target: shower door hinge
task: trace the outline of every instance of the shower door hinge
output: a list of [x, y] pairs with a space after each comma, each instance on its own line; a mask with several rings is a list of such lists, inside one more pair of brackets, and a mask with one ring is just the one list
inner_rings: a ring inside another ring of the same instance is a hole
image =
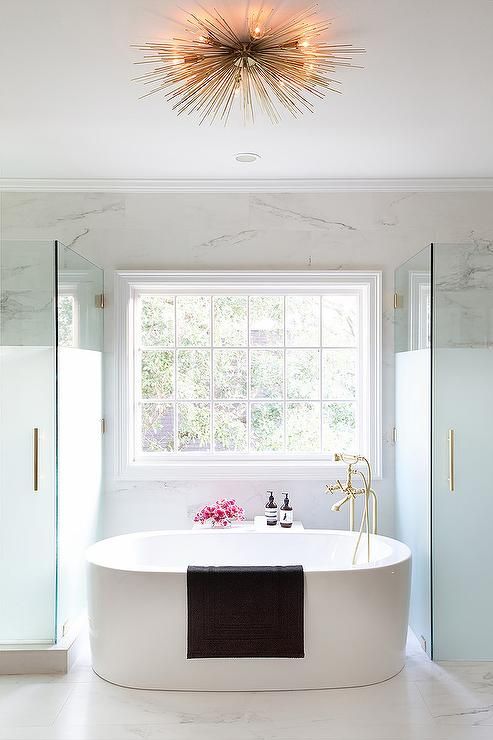
[[101, 434], [104, 434], [106, 431], [106, 420], [103, 418], [101, 418]]
[[424, 636], [422, 634], [419, 638], [419, 641], [422, 648], [426, 653], [427, 650], [427, 642]]
[[403, 297], [396, 292], [395, 291], [393, 301], [394, 299], [394, 303], [393, 305], [394, 309], [402, 308], [403, 302]]
[[396, 427], [393, 427], [392, 432], [392, 442], [395, 444], [397, 441], [397, 431]]
[[105, 306], [105, 302], [104, 293], [100, 293], [102, 294], [97, 294], [95, 297], [95, 303], [97, 308], [104, 309]]

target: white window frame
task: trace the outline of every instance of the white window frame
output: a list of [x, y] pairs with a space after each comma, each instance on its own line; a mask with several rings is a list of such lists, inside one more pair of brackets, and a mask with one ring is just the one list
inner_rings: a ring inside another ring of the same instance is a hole
[[360, 430], [365, 449], [359, 451], [369, 456], [376, 480], [382, 476], [381, 377], [381, 328], [382, 312], [380, 271], [315, 271], [305, 272], [283, 271], [119, 271], [115, 273], [115, 387], [115, 425], [114, 444], [115, 476], [121, 480], [136, 480], [255, 479], [280, 480], [299, 479], [332, 480], [343, 474], [344, 467], [328, 459], [286, 456], [282, 459], [262, 455], [262, 459], [247, 460], [244, 455], [234, 459], [197, 459], [185, 453], [181, 459], [160, 457], [149, 460], [134, 459], [134, 399], [133, 354], [134, 296], [141, 291], [148, 291], [181, 293], [199, 292], [231, 293], [235, 288], [254, 293], [318, 293], [357, 288], [362, 300], [362, 345], [367, 349], [360, 354], [362, 418], [366, 420], [365, 427]]

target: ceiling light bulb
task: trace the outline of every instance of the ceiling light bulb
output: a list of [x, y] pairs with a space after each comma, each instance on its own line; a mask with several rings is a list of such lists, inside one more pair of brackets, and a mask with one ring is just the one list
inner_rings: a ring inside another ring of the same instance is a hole
[[235, 155], [235, 160], [241, 163], [251, 163], [256, 161], [262, 158], [258, 154], [250, 152], [240, 152]]

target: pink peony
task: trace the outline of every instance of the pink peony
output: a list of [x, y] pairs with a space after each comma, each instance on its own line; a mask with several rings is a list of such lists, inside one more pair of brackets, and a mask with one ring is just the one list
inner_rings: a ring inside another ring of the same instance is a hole
[[243, 508], [233, 499], [223, 499], [225, 498], [216, 501], [214, 505], [206, 505], [195, 514], [194, 521], [203, 524], [211, 518], [213, 526], [218, 525], [222, 527], [230, 526], [232, 521], [241, 521], [245, 519], [245, 514]]

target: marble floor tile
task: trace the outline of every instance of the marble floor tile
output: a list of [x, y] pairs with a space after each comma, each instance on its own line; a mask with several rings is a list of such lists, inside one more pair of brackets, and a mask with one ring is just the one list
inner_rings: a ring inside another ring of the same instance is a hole
[[370, 723], [346, 720], [345, 722], [308, 722], [298, 727], [274, 727], [257, 736], [263, 740], [491, 740], [491, 728], [469, 728], [445, 727], [435, 724], [418, 724], [394, 723], [388, 724]]
[[263, 726], [257, 729], [246, 724], [237, 724], [233, 726], [226, 724], [184, 724], [182, 725], [156, 725], [148, 727], [148, 734], [145, 740], [263, 740], [265, 729]]
[[312, 691], [221, 693], [142, 691], [122, 688], [103, 681], [91, 671], [88, 650], [83, 651], [78, 663], [68, 676], [0, 676], [0, 740], [493, 740], [493, 663], [432, 663], [422, 651], [418, 643], [410, 639], [406, 667], [399, 675], [381, 684], [360, 688]]
[[57, 722], [51, 725], [44, 726], [5, 728], [0, 727], [0, 740], [146, 740], [148, 735], [148, 727], [140, 725], [76, 725]]
[[[441, 724], [451, 725], [455, 724], [473, 726], [493, 725], [493, 675], [490, 664], [479, 663], [473, 664], [442, 664], [438, 666], [440, 672], [425, 679], [416, 680], [416, 685], [434, 718]], [[493, 739], [493, 729], [491, 733]]]
[[0, 679], [0, 728], [8, 727], [45, 725], [53, 723], [72, 692], [73, 688], [70, 684], [57, 685], [42, 683], [4, 683]]
[[24, 685], [36, 683], [39, 684], [63, 684], [92, 683], [103, 682], [103, 679], [96, 675], [89, 665], [76, 665], [68, 674], [46, 674], [24, 675], [10, 675], [0, 676], [0, 693], [3, 686], [18, 685]]
[[301, 718], [312, 720], [339, 720], [352, 716], [356, 710], [359, 719], [390, 722], [411, 719], [415, 722], [430, 720], [430, 713], [420, 692], [414, 684], [391, 680], [382, 684], [361, 688], [322, 691], [290, 692], [288, 697], [279, 692], [251, 694], [248, 707], [253, 717], [260, 717], [267, 723], [271, 717], [297, 721]]
[[203, 723], [207, 724], [222, 723], [234, 723], [243, 720], [249, 695], [243, 693], [227, 694], [213, 693], [173, 692], [138, 690], [123, 688], [102, 681], [97, 683], [90, 683], [73, 685], [70, 696], [60, 713], [59, 718], [61, 722], [83, 724], [162, 724]]

